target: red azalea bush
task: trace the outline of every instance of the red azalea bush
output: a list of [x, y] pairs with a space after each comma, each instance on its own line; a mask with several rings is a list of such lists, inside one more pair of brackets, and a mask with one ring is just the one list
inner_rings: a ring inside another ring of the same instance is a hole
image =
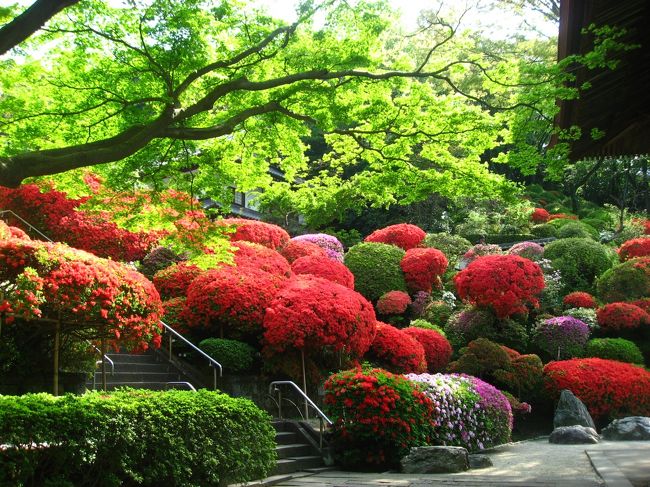
[[381, 322], [377, 322], [376, 329], [376, 334], [368, 353], [370, 361], [387, 369], [395, 373], [407, 373], [422, 372], [426, 371], [427, 367], [424, 348], [417, 340], [410, 335], [390, 325]]
[[181, 297], [175, 297], [162, 302], [164, 312], [163, 315], [163, 321], [178, 332], [183, 334], [189, 331], [184, 319], [182, 317], [182, 313], [185, 307], [186, 301], [186, 296]]
[[27, 234], [26, 232], [19, 228], [14, 226], [8, 226], [9, 230], [12, 237], [20, 239], [24, 239], [29, 240], [30, 238]]
[[223, 338], [224, 331], [228, 331], [228, 337], [253, 336], [261, 331], [265, 310], [274, 298], [285, 280], [279, 276], [251, 267], [238, 268], [225, 266], [224, 267], [207, 271], [192, 281], [187, 290], [187, 299], [182, 316], [190, 327], [202, 328], [220, 332]]
[[437, 425], [433, 402], [412, 382], [402, 376], [396, 375], [381, 369], [359, 369], [334, 373], [325, 383], [325, 405], [326, 413], [335, 422], [332, 429], [333, 443], [338, 462], [347, 467], [372, 466], [376, 468], [394, 467], [399, 464], [399, 459], [408, 453], [411, 447], [429, 444]]
[[596, 358], [549, 362], [544, 368], [546, 387], [553, 397], [557, 398], [563, 389], [571, 390], [586, 406], [594, 419], [610, 419], [628, 416], [650, 416], [650, 373], [642, 368], [629, 364], [616, 361]]
[[544, 223], [548, 222], [550, 217], [550, 213], [546, 210], [542, 208], [535, 208], [531, 215], [531, 220], [535, 223], [537, 224]]
[[444, 370], [448, 364], [452, 354], [452, 348], [449, 342], [445, 337], [435, 330], [413, 327], [409, 327], [401, 330], [419, 342], [423, 347], [425, 354], [425, 358], [427, 365], [427, 371], [433, 373], [440, 372]]
[[608, 304], [602, 307], [597, 310], [597, 319], [598, 323], [604, 332], [614, 332], [624, 330], [632, 330], [647, 325], [650, 321], [650, 317], [646, 311], [639, 307], [629, 303], [618, 302]]
[[411, 249], [419, 246], [423, 241], [427, 234], [420, 228], [411, 224], [397, 224], [376, 230], [366, 237], [364, 241], [369, 242], [389, 244], [395, 245], [405, 250]]
[[498, 318], [505, 318], [516, 313], [527, 312], [527, 305], [538, 306], [537, 296], [544, 288], [544, 278], [541, 268], [535, 263], [527, 259], [514, 255], [490, 255], [481, 257], [471, 263], [454, 277], [454, 282], [460, 297], [474, 305], [493, 308]]
[[153, 278], [153, 283], [163, 299], [168, 299], [176, 297], [185, 297], [189, 286], [193, 280], [204, 272], [198, 267], [194, 265], [182, 262], [170, 266], [157, 272]]
[[563, 299], [563, 305], [567, 308], [597, 308], [597, 304], [595, 298], [590, 294], [586, 292], [582, 292], [578, 291], [567, 294]]
[[650, 238], [646, 237], [644, 238], [637, 238], [624, 242], [618, 250], [619, 257], [622, 262], [638, 257], [650, 256]]
[[557, 213], [559, 214], [550, 214], [548, 220], [549, 221], [557, 219], [561, 219], [578, 220], [578, 217], [575, 215], [570, 215], [562, 213]]
[[637, 306], [647, 312], [650, 312], [650, 298], [645, 298], [637, 300], [633, 301], [631, 301], [628, 303]]
[[291, 267], [287, 260], [278, 252], [262, 245], [245, 241], [233, 242], [234, 252], [234, 262], [237, 267], [251, 267], [280, 276], [289, 277], [292, 275]]
[[286, 258], [289, 263], [293, 263], [297, 258], [308, 256], [329, 258], [323, 248], [314, 243], [302, 240], [297, 240], [291, 239], [285, 246], [280, 249], [280, 253]]
[[290, 238], [289, 234], [279, 226], [259, 221], [240, 218], [226, 218], [215, 223], [220, 226], [235, 226], [235, 231], [230, 236], [231, 241], [244, 241], [256, 243], [275, 250], [283, 247], [289, 242]]
[[378, 312], [383, 315], [398, 315], [404, 313], [412, 301], [408, 294], [402, 291], [389, 291], [380, 297], [377, 303], [376, 308]]
[[305, 256], [297, 259], [290, 265], [293, 272], [297, 274], [308, 274], [323, 278], [354, 290], [354, 275], [343, 263], [330, 259], [325, 255], [320, 256]]
[[408, 287], [411, 292], [423, 291], [430, 293], [433, 287], [437, 288], [441, 286], [440, 276], [446, 271], [448, 263], [447, 259], [441, 251], [433, 248], [414, 248], [406, 251], [406, 252], [400, 263]]
[[303, 350], [309, 352], [321, 352], [323, 348], [333, 351], [342, 350], [354, 357], [362, 357], [370, 347], [375, 335], [375, 315], [372, 305], [360, 294], [346, 287], [321, 278], [309, 275], [298, 275], [288, 281], [273, 300], [269, 300], [266, 304], [267, 308], [263, 323], [264, 329], [264, 353], [268, 355], [277, 355], [289, 350]]

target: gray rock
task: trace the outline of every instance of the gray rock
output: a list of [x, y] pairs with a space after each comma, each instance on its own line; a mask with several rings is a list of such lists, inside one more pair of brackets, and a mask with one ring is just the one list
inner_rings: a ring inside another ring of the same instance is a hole
[[479, 469], [491, 467], [493, 466], [493, 462], [491, 460], [487, 455], [477, 454], [469, 454], [469, 463], [470, 469]]
[[554, 429], [549, 437], [549, 442], [556, 444], [593, 444], [599, 442], [599, 437], [595, 429], [578, 425], [572, 426], [561, 426]]
[[565, 426], [571, 426], [578, 425], [590, 428], [595, 429], [595, 425], [585, 405], [569, 390], [562, 390], [558, 404], [556, 408], [554, 419], [554, 428]]
[[619, 441], [650, 441], [650, 417], [634, 416], [612, 421], [607, 427], [602, 430], [602, 437], [608, 440]]
[[464, 447], [441, 446], [426, 446], [424, 447], [414, 447], [410, 449], [410, 453], [401, 459], [402, 472], [406, 473], [451, 473], [465, 471], [469, 469], [468, 451]]

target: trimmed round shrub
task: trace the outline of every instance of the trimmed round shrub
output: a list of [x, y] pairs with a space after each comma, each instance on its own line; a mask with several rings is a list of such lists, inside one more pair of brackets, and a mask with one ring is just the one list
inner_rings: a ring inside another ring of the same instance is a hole
[[450, 264], [457, 262], [460, 257], [472, 247], [472, 245], [470, 241], [460, 236], [446, 233], [435, 233], [433, 234], [427, 234], [422, 243], [424, 247], [433, 248], [437, 249], [444, 253]]
[[537, 344], [540, 348], [559, 360], [561, 358], [571, 358], [580, 356], [588, 339], [590, 331], [589, 326], [585, 323], [575, 318], [568, 316], [562, 316], [543, 320], [538, 323], [535, 330], [534, 339]]
[[432, 289], [441, 287], [441, 277], [447, 268], [448, 262], [444, 254], [439, 250], [432, 248], [414, 248], [407, 250], [400, 264], [406, 281], [407, 286], [411, 292], [424, 291], [430, 293]]
[[635, 258], [640, 257], [650, 256], [650, 238], [646, 237], [625, 241], [618, 250], [619, 257], [622, 262]]
[[621, 362], [643, 365], [644, 361], [643, 355], [638, 346], [632, 341], [621, 338], [597, 338], [589, 341], [586, 346], [584, 356], [587, 357], [593, 357], [610, 360], [615, 360]]
[[650, 322], [650, 317], [647, 312], [639, 307], [628, 303], [620, 302], [618, 303], [611, 303], [602, 307], [597, 310], [597, 321], [603, 332], [608, 333], [614, 333], [622, 331], [627, 331], [637, 329], [646, 325]]
[[219, 226], [230, 227], [231, 225], [235, 229], [234, 233], [229, 234], [231, 241], [245, 241], [255, 243], [273, 249], [279, 249], [286, 245], [290, 239], [289, 234], [282, 228], [276, 225], [254, 220], [250, 220], [242, 218], [227, 218], [214, 222]]
[[427, 368], [427, 363], [425, 357], [425, 351], [422, 345], [414, 338], [410, 335], [390, 325], [377, 321], [376, 334], [369, 351], [367, 357], [372, 363], [382, 367], [392, 372], [397, 373], [424, 372]]
[[549, 222], [553, 222], [553, 224], [560, 228], [565, 225], [579, 219], [576, 215], [571, 215], [563, 213], [549, 214]]
[[476, 308], [469, 308], [451, 316], [445, 328], [449, 340], [456, 351], [477, 338], [484, 337], [501, 344], [517, 348], [525, 348], [528, 339], [525, 327], [516, 321], [508, 319], [499, 320], [488, 310]]
[[346, 468], [370, 467], [374, 469], [383, 470], [387, 467], [395, 467], [399, 465], [399, 460], [408, 453], [411, 447], [431, 444], [434, 432], [438, 426], [434, 412], [434, 403], [416, 384], [400, 375], [396, 375], [381, 369], [363, 369], [358, 368], [337, 373], [329, 377], [325, 383], [325, 411], [334, 423], [332, 429], [332, 443], [337, 461]]
[[423, 319], [415, 319], [410, 322], [409, 326], [412, 327], [430, 330], [434, 330], [446, 338], [446, 334], [444, 330], [439, 326], [431, 323]]
[[404, 313], [411, 303], [411, 299], [407, 293], [400, 291], [389, 291], [389, 292], [381, 296], [377, 302], [376, 309], [379, 314], [386, 315], [398, 315]]
[[166, 247], [162, 246], [158, 246], [151, 250], [141, 261], [140, 270], [143, 274], [150, 278], [154, 276], [158, 271], [168, 267], [173, 264], [184, 260], [181, 255]]
[[587, 324], [592, 331], [596, 331], [599, 327], [597, 321], [596, 310], [591, 308], [569, 308], [563, 312], [564, 316], [570, 316], [580, 320]]
[[536, 224], [540, 224], [545, 223], [549, 221], [550, 213], [546, 210], [543, 208], [535, 208], [532, 213], [531, 216], [531, 221]]
[[621, 418], [627, 416], [650, 416], [650, 373], [642, 368], [634, 365], [616, 361], [596, 358], [549, 362], [545, 367], [544, 371], [547, 389], [554, 398], [558, 398], [561, 390], [566, 389], [571, 390], [585, 405], [595, 420]]
[[476, 244], [469, 249], [463, 256], [463, 260], [467, 263], [471, 263], [472, 262], [480, 257], [490, 255], [500, 255], [504, 253], [500, 246], [495, 244]]
[[330, 259], [325, 256], [305, 256], [297, 259], [292, 263], [291, 268], [295, 274], [308, 274], [323, 278], [354, 290], [354, 276], [350, 270], [341, 262]]
[[394, 245], [406, 250], [412, 249], [419, 246], [425, 238], [426, 234], [423, 230], [415, 225], [405, 223], [393, 225], [380, 229], [374, 231], [363, 240], [367, 242], [381, 243]]
[[541, 259], [544, 252], [544, 248], [540, 245], [534, 242], [525, 241], [517, 243], [511, 247], [508, 251], [509, 254], [516, 255], [530, 260], [537, 261]]
[[199, 342], [199, 348], [218, 362], [219, 362], [227, 373], [233, 373], [246, 371], [250, 370], [254, 362], [256, 350], [248, 344], [240, 341], [227, 339], [215, 338], [209, 338]]
[[589, 225], [582, 222], [574, 221], [576, 222], [570, 222], [562, 226], [558, 231], [557, 238], [589, 238], [598, 241], [599, 239], [599, 231]]
[[449, 341], [440, 333], [434, 330], [411, 326], [402, 330], [402, 331], [418, 341], [422, 346], [424, 350], [427, 367], [427, 371], [434, 373], [444, 370], [449, 362], [453, 351]]
[[488, 307], [494, 310], [498, 318], [502, 318], [510, 316], [516, 313], [527, 313], [527, 306], [538, 306], [537, 296], [544, 290], [544, 278], [541, 268], [536, 263], [515, 255], [489, 255], [477, 259], [454, 277], [454, 281], [460, 297], [474, 305]]
[[407, 292], [406, 283], [400, 265], [402, 259], [406, 252], [397, 246], [380, 243], [369, 243], [359, 243], [348, 250], [345, 256], [345, 264], [355, 276], [355, 289], [371, 301], [375, 301], [385, 293], [394, 290]]
[[188, 328], [185, 321], [182, 317], [182, 313], [185, 307], [186, 297], [182, 296], [183, 297], [175, 297], [162, 302], [163, 308], [163, 321], [179, 333], [183, 334], [188, 332]]
[[594, 280], [612, 266], [612, 261], [606, 247], [590, 239], [580, 238], [565, 238], [548, 243], [545, 248], [545, 258], [550, 259], [554, 268], [560, 271], [565, 294], [574, 291], [583, 291], [590, 292], [593, 288]]
[[595, 299], [591, 294], [584, 292], [577, 291], [567, 294], [563, 299], [563, 305], [568, 308], [591, 308], [596, 309], [598, 306]]
[[168, 299], [186, 296], [188, 288], [192, 281], [204, 272], [198, 267], [194, 265], [185, 263], [179, 263], [170, 266], [157, 272], [153, 278], [153, 283], [163, 299]]
[[234, 263], [239, 268], [249, 267], [283, 277], [290, 277], [292, 273], [291, 267], [287, 260], [278, 252], [268, 247], [258, 244], [246, 241], [238, 241], [231, 243], [234, 250]]
[[305, 240], [296, 240], [292, 239], [283, 247], [280, 250], [281, 255], [286, 258], [289, 263], [293, 263], [297, 258], [308, 256], [329, 258], [323, 248], [316, 244]]
[[428, 444], [462, 446], [471, 451], [483, 450], [510, 441], [513, 419], [511, 407], [507, 398], [498, 389], [476, 377], [438, 374], [408, 374], [408, 379], [424, 387], [424, 393], [435, 403], [434, 414], [437, 426]]
[[334, 236], [322, 233], [316, 234], [306, 234], [295, 237], [291, 239], [292, 241], [313, 243], [324, 249], [328, 257], [328, 258], [341, 262], [343, 261], [344, 249], [343, 244]]
[[459, 350], [459, 358], [449, 365], [449, 369], [454, 372], [463, 373], [479, 377], [485, 378], [491, 375], [495, 370], [508, 368], [511, 361], [511, 357], [503, 346], [485, 338], [479, 338], [472, 341], [465, 347]]
[[447, 323], [453, 312], [453, 307], [446, 302], [441, 300], [430, 301], [426, 306], [422, 314], [422, 318], [432, 323], [442, 327]]
[[431, 294], [423, 291], [419, 291], [414, 293], [410, 307], [410, 311], [413, 317], [421, 317], [428, 302]]
[[536, 237], [541, 238], [546, 238], [557, 237], [558, 231], [557, 227], [547, 223], [543, 224], [533, 225], [531, 229], [531, 233]]
[[617, 265], [607, 271], [598, 279], [597, 286], [598, 294], [603, 301], [609, 303], [613, 302], [640, 299], [645, 298], [650, 296], [650, 257], [639, 257], [641, 258], [632, 259]]
[[633, 301], [630, 301], [629, 304], [632, 304], [637, 306], [647, 312], [650, 312], [650, 298], [645, 298], [637, 300]]

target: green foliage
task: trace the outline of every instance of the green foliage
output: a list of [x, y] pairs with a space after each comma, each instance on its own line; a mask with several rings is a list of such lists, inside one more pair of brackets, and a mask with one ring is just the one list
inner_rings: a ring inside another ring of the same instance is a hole
[[614, 266], [606, 272], [598, 279], [597, 284], [598, 295], [604, 302], [609, 303], [645, 298], [650, 296], [650, 259], [643, 257], [632, 259]]
[[453, 312], [453, 307], [445, 301], [439, 300], [431, 301], [426, 304], [422, 314], [422, 318], [437, 325], [444, 327]]
[[537, 237], [531, 234], [483, 234], [485, 235], [477, 234], [466, 234], [463, 236], [472, 242], [478, 243], [482, 240], [487, 244], [496, 244], [516, 242], [533, 240]]
[[587, 343], [584, 355], [586, 357], [594, 357], [642, 365], [644, 364], [644, 359], [640, 349], [634, 342], [621, 338], [597, 338], [591, 340]]
[[558, 229], [553, 225], [546, 223], [544, 224], [540, 224], [532, 226], [531, 233], [537, 238], [542, 238], [557, 237]]
[[472, 244], [470, 241], [458, 235], [453, 235], [446, 233], [428, 233], [422, 244], [426, 247], [436, 248], [444, 253], [450, 263], [449, 267], [454, 267], [452, 263], [456, 263], [461, 256], [471, 248]]
[[390, 244], [370, 243], [360, 243], [351, 247], [344, 257], [345, 264], [355, 276], [355, 289], [371, 301], [375, 301], [385, 293], [391, 291], [407, 291], [405, 282], [400, 263], [406, 252], [400, 248]]
[[235, 340], [215, 338], [209, 338], [199, 342], [199, 347], [207, 354], [219, 362], [226, 371], [233, 372], [240, 372], [250, 370], [253, 364], [256, 352], [255, 349], [246, 343]]
[[141, 485], [146, 486], [172, 485], [177, 486], [218, 485], [264, 478], [275, 465], [275, 450], [274, 431], [266, 414], [249, 401], [206, 390], [196, 392], [182, 391], [161, 392], [138, 390], [124, 390], [111, 393], [99, 392], [76, 396], [55, 397], [44, 394], [18, 396], [0, 396], [0, 440], [2, 444], [23, 445], [19, 448], [6, 450], [0, 458], [0, 484], [13, 486], [43, 485], [58, 480], [58, 485], [97, 486]]
[[460, 349], [460, 357], [449, 365], [450, 370], [455, 372], [464, 373], [482, 378], [486, 378], [488, 374], [493, 372], [498, 369], [503, 369], [508, 367], [511, 359], [502, 346], [485, 338], [479, 338], [469, 343], [467, 347]]
[[572, 221], [562, 226], [558, 231], [557, 238], [590, 238], [596, 241], [599, 241], [599, 233], [597, 229], [586, 223], [579, 221]]
[[544, 256], [552, 261], [553, 267], [561, 272], [564, 294], [574, 291], [581, 291], [592, 292], [595, 279], [612, 266], [612, 256], [606, 247], [590, 239], [580, 238], [566, 238], [552, 242], [545, 246]]
[[424, 319], [417, 319], [411, 321], [409, 325], [411, 327], [433, 330], [439, 333], [446, 338], [446, 333], [441, 327], [431, 323]]
[[525, 326], [512, 319], [497, 320], [491, 311], [477, 308], [468, 308], [452, 315], [445, 327], [448, 339], [456, 351], [470, 342], [479, 338], [486, 338], [497, 343], [518, 349], [525, 349], [528, 340]]

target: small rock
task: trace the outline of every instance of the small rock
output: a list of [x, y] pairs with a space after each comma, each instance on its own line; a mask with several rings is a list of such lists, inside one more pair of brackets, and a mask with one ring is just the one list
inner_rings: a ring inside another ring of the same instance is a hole
[[578, 425], [590, 428], [595, 429], [595, 425], [593, 420], [584, 404], [570, 391], [565, 389], [561, 391], [560, 399], [556, 408], [554, 419], [554, 428], [565, 426], [571, 426]]
[[602, 430], [602, 437], [608, 440], [619, 441], [650, 441], [650, 417], [634, 416], [612, 421], [607, 427]]
[[560, 444], [593, 444], [599, 442], [599, 437], [595, 429], [578, 425], [572, 426], [563, 426], [555, 428], [549, 437], [549, 443]]
[[406, 473], [451, 473], [465, 471], [469, 469], [468, 451], [464, 447], [441, 446], [426, 446], [424, 447], [414, 447], [410, 449], [410, 453], [401, 459], [402, 472]]
[[477, 454], [469, 454], [469, 463], [470, 469], [480, 469], [494, 466], [491, 460], [487, 455]]

